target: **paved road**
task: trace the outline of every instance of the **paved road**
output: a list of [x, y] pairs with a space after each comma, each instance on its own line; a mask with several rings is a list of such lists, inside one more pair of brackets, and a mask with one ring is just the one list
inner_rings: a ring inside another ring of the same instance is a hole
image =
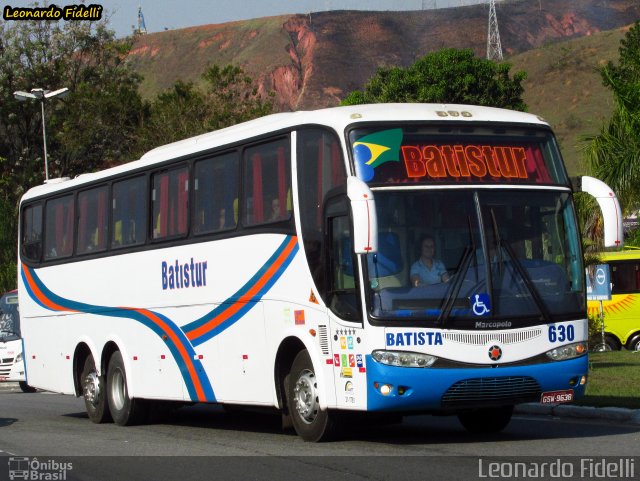
[[[545, 456], [547, 461], [566, 456], [591, 457], [597, 462], [604, 456], [637, 456], [640, 451], [640, 427], [598, 422], [569, 421], [535, 416], [516, 416], [501, 435], [478, 437], [468, 435], [453, 417], [412, 416], [399, 425], [351, 427], [343, 440], [331, 443], [307, 444], [291, 433], [281, 432], [279, 416], [260, 414], [225, 414], [219, 407], [202, 405], [184, 408], [159, 424], [123, 428], [112, 424], [94, 425], [87, 419], [82, 399], [42, 392], [30, 394], [4, 388], [0, 391], [0, 449], [5, 456], [37, 456], [40, 461], [52, 458], [79, 456], [70, 459], [74, 467], [65, 479], [295, 479], [386, 479], [479, 479], [479, 458], [489, 462], [491, 457]], [[7, 476], [6, 466], [0, 459], [0, 480]], [[640, 458], [636, 458], [635, 474], [640, 473]]]

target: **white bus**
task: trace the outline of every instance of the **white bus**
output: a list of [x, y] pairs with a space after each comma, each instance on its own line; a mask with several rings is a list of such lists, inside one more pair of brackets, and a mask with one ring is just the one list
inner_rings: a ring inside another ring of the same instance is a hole
[[[92, 422], [112, 420], [121, 425], [143, 422], [149, 409], [162, 400], [279, 408], [304, 440], [325, 440], [335, 432], [338, 417], [358, 412], [455, 414], [470, 431], [499, 431], [507, 425], [517, 402], [567, 402], [584, 394], [587, 371], [587, 329], [583, 263], [570, 183], [549, 125], [535, 115], [490, 108], [457, 105], [391, 104], [342, 107], [315, 111], [276, 114], [151, 150], [137, 161], [70, 180], [50, 181], [27, 192], [20, 204], [19, 287], [28, 380], [35, 387], [83, 397]], [[422, 252], [425, 239], [435, 250]]]
[[25, 366], [23, 359], [23, 346], [20, 328], [20, 319], [17, 289], [6, 293], [0, 297], [0, 382], [18, 382], [22, 391], [28, 393], [36, 391], [26, 383]]

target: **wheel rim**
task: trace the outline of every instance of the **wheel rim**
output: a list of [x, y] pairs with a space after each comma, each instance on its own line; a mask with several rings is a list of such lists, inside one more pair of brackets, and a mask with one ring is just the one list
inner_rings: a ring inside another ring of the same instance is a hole
[[99, 377], [96, 371], [92, 371], [85, 377], [83, 391], [84, 397], [91, 405], [96, 406], [100, 403], [102, 394], [101, 385]]
[[640, 340], [639, 340], [632, 346], [632, 350], [636, 351], [640, 351]]
[[126, 388], [125, 379], [123, 373], [119, 370], [115, 370], [111, 378], [111, 399], [113, 403], [113, 407], [118, 410], [120, 410], [124, 407], [125, 403], [126, 395]]
[[314, 373], [309, 370], [303, 370], [300, 375], [294, 386], [294, 394], [295, 408], [299, 416], [305, 423], [310, 424], [316, 419], [319, 408], [316, 379]]
[[605, 352], [612, 351], [612, 347], [605, 343], [600, 343], [596, 345], [595, 345], [593, 349], [594, 352]]

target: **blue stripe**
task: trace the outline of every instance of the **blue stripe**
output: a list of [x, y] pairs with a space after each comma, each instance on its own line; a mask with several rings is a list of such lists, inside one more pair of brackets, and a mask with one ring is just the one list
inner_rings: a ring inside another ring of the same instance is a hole
[[[56, 295], [47, 288], [38, 277], [33, 269], [29, 269], [30, 274], [38, 287], [47, 298], [64, 308], [69, 310], [109, 317], [127, 318], [132, 319], [146, 326], [162, 338], [165, 333], [161, 327], [141, 313], [131, 309], [114, 307], [96, 306], [69, 300]], [[212, 401], [216, 400], [211, 384], [199, 359], [195, 359], [195, 350], [181, 329], [167, 317], [153, 311], [149, 311], [167, 324], [180, 340], [180, 344], [184, 347], [191, 360], [207, 401]], [[169, 338], [164, 340], [178, 366], [190, 397], [194, 401], [198, 400], [195, 387], [188, 368], [182, 357], [178, 348], [171, 339]], [[45, 309], [52, 310], [40, 302], [30, 287], [23, 271], [22, 273], [24, 284], [31, 298]]]
[[[259, 280], [285, 249], [292, 237], [287, 235], [284, 240], [274, 253], [247, 283], [244, 284], [238, 291], [222, 302], [222, 304], [200, 318], [185, 325], [183, 329], [187, 334], [192, 331], [200, 327], [219, 315], [225, 310], [248, 292], [255, 283]], [[296, 243], [289, 257], [285, 262], [287, 266], [295, 254], [298, 250], [298, 244]], [[279, 269], [273, 276], [273, 282], [268, 283], [270, 288], [284, 271]], [[266, 292], [263, 288], [259, 294], [250, 299], [251, 302], [259, 300]]]
[[[258, 304], [258, 302], [270, 289], [274, 285], [290, 264], [298, 251], [298, 245], [296, 244], [287, 258], [283, 262], [280, 268], [276, 271], [272, 277], [258, 293], [232, 316], [210, 331], [192, 340], [193, 345], [197, 346], [216, 336], [231, 326], [240, 319], [254, 307]], [[221, 312], [232, 306], [233, 301], [224, 301], [228, 304], [223, 304], [211, 312], [212, 317], [216, 311]]]

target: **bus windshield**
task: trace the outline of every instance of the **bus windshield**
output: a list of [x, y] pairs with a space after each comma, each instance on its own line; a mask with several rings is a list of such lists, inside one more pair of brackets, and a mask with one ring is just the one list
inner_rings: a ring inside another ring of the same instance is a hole
[[5, 342], [7, 341], [20, 339], [20, 326], [18, 304], [18, 297], [17, 292], [13, 291], [4, 295], [0, 298], [0, 341]]
[[573, 318], [584, 314], [583, 280], [584, 274], [571, 197], [567, 191], [531, 189], [470, 189], [461, 190], [442, 189], [430, 190], [376, 191], [376, 205], [379, 221], [379, 245], [377, 253], [367, 255], [369, 315], [375, 320], [428, 322], [445, 327], [516, 327]]

